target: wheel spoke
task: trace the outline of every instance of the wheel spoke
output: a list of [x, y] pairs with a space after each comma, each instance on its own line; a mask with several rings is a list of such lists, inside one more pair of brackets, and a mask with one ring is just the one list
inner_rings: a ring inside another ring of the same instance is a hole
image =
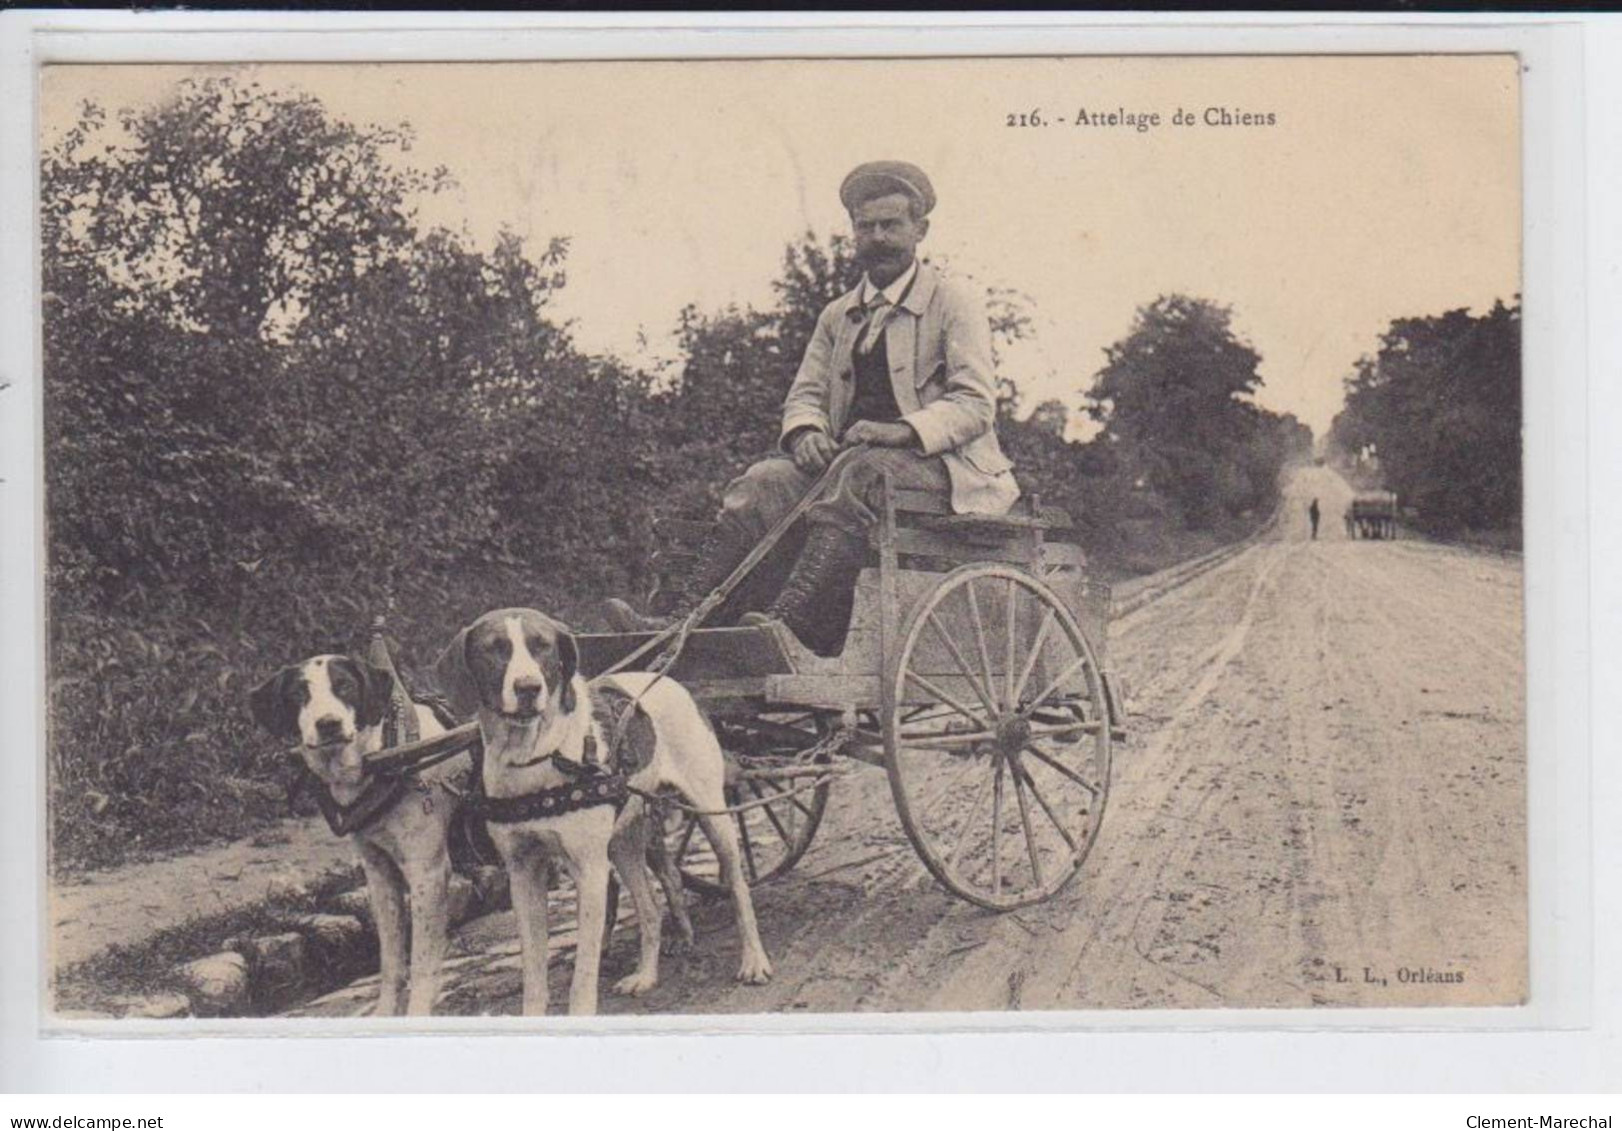
[[1030, 733], [1032, 737], [1061, 738], [1095, 736], [1104, 729], [1101, 723], [1089, 721], [1078, 721], [1071, 723], [1035, 723], [1030, 725]]
[[905, 678], [912, 681], [923, 690], [976, 724], [983, 726], [986, 720], [976, 715], [968, 708], [964, 706], [953, 697], [925, 677], [909, 669], [905, 673]]
[[1012, 771], [1016, 778], [1022, 779], [1024, 784], [1061, 837], [1073, 853], [1077, 853], [1077, 843], [1055, 813], [1037, 785], [1028, 768], [1017, 762], [1012, 762]]
[[[792, 802], [798, 799], [791, 795], [791, 791], [799, 786], [796, 782], [787, 787], [779, 787], [772, 783], [761, 783], [760, 787], [767, 795], [780, 796], [792, 803], [782, 808], [781, 819], [785, 821], [791, 838], [798, 835], [800, 822]], [[764, 807], [774, 813], [778, 812], [778, 807], [775, 803]]]
[[1048, 634], [1056, 620], [1056, 614], [1052, 608], [1047, 608], [1036, 634], [1033, 645], [1014, 688], [1010, 701], [1016, 706], [1039, 659]]
[[996, 733], [987, 729], [978, 731], [957, 733], [951, 732], [930, 733], [918, 732], [903, 733], [899, 736], [902, 744], [913, 749], [924, 750], [947, 749], [974, 745], [995, 739]]
[[[993, 775], [987, 775], [977, 792], [954, 842], [952, 850], [947, 859], [947, 867], [950, 872], [957, 873], [958, 865], [974, 826], [974, 818], [981, 808], [987, 795], [991, 790], [994, 779]], [[947, 791], [931, 805], [930, 812], [939, 807], [940, 801], [951, 794], [964, 774], [959, 774]], [[997, 786], [1000, 793], [1000, 780]]]
[[1012, 777], [1022, 826], [1025, 836], [1035, 884], [1040, 889], [1044, 884], [1038, 851], [1029, 815], [1029, 807], [1020, 778], [1017, 774]]
[[813, 811], [802, 802], [799, 795], [788, 790], [777, 790], [768, 784], [767, 788], [772, 788], [775, 792], [779, 793], [805, 816], [809, 820], [815, 819]]
[[767, 790], [774, 795], [788, 802], [801, 812], [809, 820], [814, 819], [814, 812], [800, 800], [800, 796], [789, 789], [780, 788], [772, 782], [763, 781], [759, 783], [760, 788]]
[[1006, 634], [1007, 643], [1004, 679], [1005, 709], [1012, 712], [1016, 707], [1015, 690], [1015, 671], [1018, 636], [1017, 603], [1019, 586], [1011, 576], [1007, 581]]
[[1076, 771], [1064, 765], [1056, 759], [1033, 745], [1027, 744], [1024, 750], [1089, 792], [1092, 797], [1097, 798], [1100, 793], [1099, 787], [1085, 779]]
[[1090, 657], [1083, 652], [1043, 689], [1042, 693], [1032, 698], [1032, 707], [1026, 711], [1032, 710], [1063, 684], [1071, 675], [1087, 666], [1090, 662]]
[[989, 675], [987, 684], [982, 686], [956, 644], [941, 626], [932, 609], [927, 615], [926, 619], [950, 654], [961, 672], [991, 716], [996, 716], [997, 708], [992, 696]]
[[991, 716], [995, 718], [998, 712], [993, 696], [994, 682], [986, 638], [979, 604], [975, 594], [975, 583], [971, 581], [964, 586], [969, 606], [985, 682], [986, 704]]
[[1000, 894], [1002, 887], [1002, 877], [1000, 857], [1001, 823], [1003, 791], [1003, 778], [1005, 759], [998, 757], [996, 766], [993, 802], [992, 835], [992, 890], [994, 894]]
[[[788, 845], [792, 843], [792, 836], [773, 811], [772, 802], [759, 806], [760, 810], [774, 828], [784, 844]], [[765, 796], [760, 788], [753, 783], [749, 783], [749, 788], [757, 800], [765, 800]]]

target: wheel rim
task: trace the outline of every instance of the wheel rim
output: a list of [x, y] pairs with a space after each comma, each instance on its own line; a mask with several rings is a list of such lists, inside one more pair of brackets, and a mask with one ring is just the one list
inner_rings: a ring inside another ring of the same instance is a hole
[[1078, 873], [1102, 823], [1110, 773], [1110, 735], [1102, 672], [1094, 650], [1072, 612], [1050, 586], [1018, 568], [976, 564], [955, 569], [917, 603], [909, 616], [887, 677], [894, 706], [884, 721], [886, 760], [895, 801], [907, 833], [929, 871], [954, 893], [983, 907], [1005, 910], [1037, 902], [1057, 892]]
[[[718, 819], [731, 822], [737, 836], [745, 878], [751, 886], [772, 880], [790, 870], [809, 847], [825, 811], [830, 783], [790, 796], [792, 789], [802, 788], [810, 779], [797, 782], [757, 780], [746, 776], [751, 767], [788, 758], [811, 746], [827, 732], [824, 721], [815, 714], [770, 716], [754, 721], [721, 724], [717, 729], [727, 761], [726, 803], [728, 807], [759, 801], [767, 803]], [[695, 816], [673, 808], [667, 811], [665, 830], [667, 848], [687, 888], [705, 895], [725, 895], [715, 855]], [[825, 765], [830, 757], [822, 754], [813, 764]], [[795, 738], [791, 731], [799, 731], [803, 739]]]

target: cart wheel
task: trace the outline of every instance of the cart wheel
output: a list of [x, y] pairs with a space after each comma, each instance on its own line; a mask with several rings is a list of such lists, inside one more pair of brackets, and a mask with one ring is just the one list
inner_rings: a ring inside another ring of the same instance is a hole
[[[828, 721], [815, 713], [798, 713], [741, 721], [718, 721], [717, 730], [727, 761], [725, 796], [728, 807], [758, 801], [765, 803], [727, 817], [736, 829], [745, 877], [752, 887], [788, 872], [808, 849], [824, 814], [831, 785], [827, 780], [815, 788], [790, 796], [796, 782], [750, 778], [749, 772], [756, 759], [782, 761], [805, 750], [828, 733]], [[672, 807], [666, 811], [665, 833], [668, 850], [687, 888], [706, 896], [725, 896], [715, 855], [695, 816]], [[824, 766], [832, 759], [825, 753], [813, 762]], [[810, 778], [797, 783], [802, 788]]]
[[1078, 873], [1097, 835], [1104, 811], [1110, 776], [1110, 729], [1101, 670], [1094, 650], [1070, 609], [1052, 588], [1018, 567], [980, 563], [952, 570], [912, 608], [885, 677], [889, 694], [883, 733], [891, 789], [905, 830], [928, 870], [953, 893], [984, 908], [1007, 911], [1051, 897]]

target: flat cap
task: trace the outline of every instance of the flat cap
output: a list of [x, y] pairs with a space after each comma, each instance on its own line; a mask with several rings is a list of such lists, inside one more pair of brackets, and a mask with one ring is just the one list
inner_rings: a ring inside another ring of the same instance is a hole
[[853, 210], [857, 205], [880, 196], [903, 192], [919, 202], [923, 214], [927, 215], [935, 206], [936, 198], [931, 182], [925, 173], [915, 165], [900, 161], [887, 160], [864, 163], [850, 172], [840, 186], [839, 196], [847, 211]]

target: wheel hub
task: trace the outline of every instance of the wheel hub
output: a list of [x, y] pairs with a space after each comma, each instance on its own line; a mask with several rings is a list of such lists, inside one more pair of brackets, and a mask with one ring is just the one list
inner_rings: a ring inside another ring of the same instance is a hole
[[1005, 755], [1013, 755], [1029, 743], [1032, 734], [1030, 722], [1022, 716], [1013, 715], [1000, 720], [996, 725], [996, 747]]

